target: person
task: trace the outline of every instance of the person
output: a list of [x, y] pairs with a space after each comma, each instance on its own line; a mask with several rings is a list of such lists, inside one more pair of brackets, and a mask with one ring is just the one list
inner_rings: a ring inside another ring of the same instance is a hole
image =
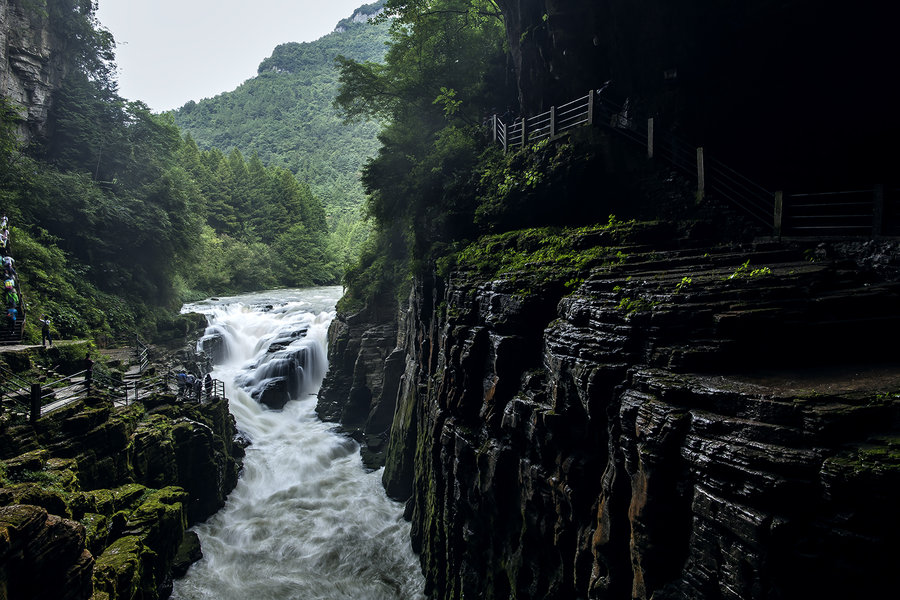
[[7, 319], [10, 333], [11, 332], [12, 334], [15, 330], [18, 311], [14, 305], [10, 305], [7, 310]]
[[204, 384], [207, 400], [209, 401], [212, 397], [213, 380], [212, 379], [210, 373], [206, 373], [204, 380]]
[[196, 380], [196, 377], [193, 372], [189, 372], [185, 379], [185, 396], [189, 398], [193, 392], [194, 388], [194, 384]]
[[0, 250], [4, 256], [9, 255], [9, 233], [8, 229], [2, 229], [0, 232]]
[[4, 214], [0, 220], [0, 230], [4, 230], [8, 229], [8, 217]]
[[202, 380], [198, 377], [196, 377], [193, 386], [193, 394], [197, 402], [199, 403], [201, 402]]
[[6, 279], [14, 278], [17, 274], [14, 266], [15, 260], [10, 256], [6, 256], [2, 258], [4, 274]]
[[52, 341], [50, 330], [50, 320], [48, 316], [44, 313], [39, 321], [41, 325], [42, 341], [42, 346], [46, 347], [48, 341], [51, 348], [53, 346]]
[[19, 297], [15, 289], [15, 288], [5, 290], [5, 301], [7, 306], [15, 307], [18, 308], [19, 304]]
[[178, 391], [177, 390], [177, 395], [182, 396], [184, 392], [187, 385], [187, 373], [181, 372], [177, 373], [175, 377]]

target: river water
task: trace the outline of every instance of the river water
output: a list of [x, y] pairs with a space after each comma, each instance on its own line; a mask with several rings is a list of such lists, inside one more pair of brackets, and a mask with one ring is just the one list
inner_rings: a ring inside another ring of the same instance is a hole
[[[176, 581], [172, 598], [179, 600], [313, 600], [317, 599], [392, 600], [423, 600], [423, 581], [409, 541], [410, 525], [402, 519], [403, 506], [387, 498], [381, 485], [381, 471], [367, 472], [360, 461], [357, 443], [332, 431], [334, 425], [320, 421], [314, 411], [317, 391], [326, 370], [326, 332], [341, 292], [340, 286], [292, 290], [279, 290], [227, 298], [213, 299], [187, 305], [182, 310], [205, 313], [211, 325], [206, 334], [221, 334], [227, 345], [227, 359], [215, 368], [212, 376], [225, 382], [230, 408], [239, 428], [250, 440], [240, 480], [223, 509], [195, 529], [201, 540], [204, 558], [193, 565], [184, 579]], [[293, 399], [280, 410], [267, 409], [251, 397], [275, 378], [284, 381]]]

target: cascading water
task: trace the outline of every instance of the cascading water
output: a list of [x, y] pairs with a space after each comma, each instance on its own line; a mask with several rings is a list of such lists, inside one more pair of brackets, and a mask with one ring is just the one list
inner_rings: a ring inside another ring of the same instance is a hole
[[[314, 413], [317, 389], [326, 370], [325, 339], [340, 287], [283, 290], [194, 303], [182, 310], [206, 313], [211, 323], [202, 345], [216, 348], [223, 363], [216, 367], [212, 376], [225, 382], [226, 394], [239, 428], [250, 440], [240, 481], [222, 510], [195, 529], [201, 540], [204, 558], [193, 565], [184, 579], [176, 581], [172, 598], [179, 600], [275, 600], [314, 599], [394, 600], [423, 599], [423, 580], [409, 542], [409, 524], [402, 519], [402, 505], [387, 498], [381, 485], [381, 471], [365, 472], [356, 443], [332, 431], [333, 425], [321, 422]], [[270, 410], [253, 397], [274, 402], [289, 399], [280, 410]]]

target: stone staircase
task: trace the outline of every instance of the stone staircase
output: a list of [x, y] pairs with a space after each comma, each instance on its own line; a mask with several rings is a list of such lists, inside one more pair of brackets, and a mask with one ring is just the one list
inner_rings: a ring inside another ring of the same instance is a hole
[[23, 337], [24, 319], [18, 319], [14, 328], [10, 329], [4, 317], [2, 323], [0, 323], [0, 345], [17, 344], [21, 343]]

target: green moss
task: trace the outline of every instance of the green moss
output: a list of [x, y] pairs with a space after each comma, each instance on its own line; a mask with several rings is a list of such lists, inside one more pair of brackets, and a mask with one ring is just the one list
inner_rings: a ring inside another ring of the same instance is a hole
[[148, 492], [148, 490], [145, 486], [138, 484], [127, 484], [112, 490], [115, 510], [127, 510], [135, 506], [140, 503]]
[[851, 450], [844, 451], [827, 460], [834, 465], [849, 470], [855, 475], [883, 476], [888, 473], [900, 474], [900, 436], [874, 436], [865, 443]]
[[95, 513], [87, 513], [78, 521], [85, 527], [86, 533], [86, 545], [88, 550], [95, 556], [101, 554], [107, 545], [108, 537], [110, 531], [111, 523], [110, 519], [106, 516]]
[[104, 592], [111, 598], [122, 598], [155, 597], [155, 595], [142, 595], [144, 590], [152, 592], [155, 587], [151, 569], [145, 569], [144, 565], [152, 564], [155, 555], [138, 536], [125, 536], [113, 542], [97, 559], [94, 566], [93, 578], [95, 594]]
[[65, 496], [61, 490], [52, 488], [41, 483], [28, 482], [14, 485], [0, 489], [0, 504], [5, 506], [18, 504], [39, 506], [45, 509], [50, 513], [66, 517], [71, 516]]

